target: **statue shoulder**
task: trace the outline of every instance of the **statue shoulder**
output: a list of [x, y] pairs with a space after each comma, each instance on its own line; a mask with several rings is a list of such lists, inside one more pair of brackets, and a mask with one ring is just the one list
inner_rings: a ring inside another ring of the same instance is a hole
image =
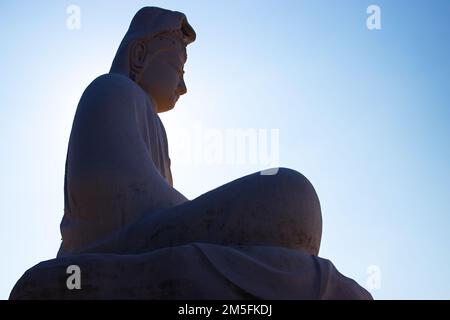
[[119, 95], [129, 94], [134, 95], [139, 95], [141, 94], [138, 89], [140, 89], [138, 85], [129, 78], [123, 75], [115, 73], [108, 73], [100, 76], [93, 80], [87, 88], [86, 87], [85, 93], [94, 91], [94, 93], [99, 90], [99, 93], [107, 93], [109, 97], [113, 97]]
[[108, 108], [108, 110], [123, 109], [125, 105], [144, 106], [149, 103], [149, 99], [145, 93], [137, 84], [127, 77], [123, 75], [114, 73], [109, 73], [100, 76], [93, 80], [84, 91], [77, 109], [102, 110], [106, 110], [103, 108]]

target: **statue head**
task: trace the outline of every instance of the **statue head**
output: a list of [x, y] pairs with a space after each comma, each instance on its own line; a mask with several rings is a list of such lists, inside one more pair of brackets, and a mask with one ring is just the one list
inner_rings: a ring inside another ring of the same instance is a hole
[[187, 59], [186, 46], [194, 41], [196, 36], [195, 32], [188, 22], [186, 16], [182, 13], [154, 7], [144, 7], [137, 12], [132, 21], [129, 28], [120, 45], [113, 62], [110, 72], [124, 74], [139, 85], [148, 95], [154, 104], [157, 112], [164, 112], [172, 109], [180, 96], [186, 93], [187, 89], [184, 80], [184, 65]]

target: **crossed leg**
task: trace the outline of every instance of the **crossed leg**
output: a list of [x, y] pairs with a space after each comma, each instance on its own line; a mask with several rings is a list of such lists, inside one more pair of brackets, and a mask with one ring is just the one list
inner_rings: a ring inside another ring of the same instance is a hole
[[291, 169], [281, 168], [276, 175], [261, 175], [259, 172], [245, 176], [206, 193], [195, 199], [174, 207], [146, 214], [136, 221], [117, 233], [86, 248], [83, 252], [120, 253], [141, 253], [165, 247], [181, 245], [193, 242], [202, 242], [226, 245], [266, 245], [305, 250], [317, 256], [319, 250], [322, 226], [320, 203], [312, 185], [303, 175]]
[[274, 175], [251, 174], [226, 184], [189, 201], [170, 185], [161, 175], [153, 162], [159, 159], [156, 147], [159, 142], [156, 138], [159, 133], [150, 100], [137, 85], [126, 77], [110, 74], [98, 78], [87, 88], [80, 101], [72, 129], [66, 166], [65, 213], [61, 226], [63, 241], [59, 255], [88, 252], [133, 253], [146, 252], [159, 248], [196, 242], [204, 242], [228, 245], [270, 245], [304, 249], [317, 255], [320, 244], [322, 222], [319, 201], [312, 185], [302, 174], [290, 169], [282, 168]]

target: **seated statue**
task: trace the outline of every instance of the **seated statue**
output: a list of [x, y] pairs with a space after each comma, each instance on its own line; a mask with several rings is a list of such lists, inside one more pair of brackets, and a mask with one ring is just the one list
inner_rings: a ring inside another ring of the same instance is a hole
[[[191, 200], [182, 195], [173, 185], [166, 132], [158, 114], [172, 109], [181, 95], [187, 93], [183, 68], [187, 58], [186, 48], [197, 36], [184, 14], [155, 7], [145, 7], [137, 12], [114, 58], [110, 72], [97, 78], [87, 87], [80, 100], [73, 123], [67, 154], [64, 190], [65, 210], [61, 224], [62, 242], [56, 259], [38, 265], [28, 271], [14, 289], [11, 298], [42, 297], [42, 289], [29, 287], [33, 276], [45, 278], [46, 298], [76, 297], [81, 298], [188, 298], [352, 299], [371, 299], [370, 294], [352, 280], [341, 275], [328, 260], [318, 257], [322, 231], [322, 220], [319, 199], [311, 183], [300, 173], [292, 169], [278, 168], [270, 174], [254, 173], [228, 183]], [[61, 283], [52, 285], [48, 278], [69, 264], [75, 264], [97, 276], [90, 276], [91, 286], [98, 287], [71, 296]], [[95, 270], [91, 265], [101, 266], [118, 273], [121, 280], [106, 285], [99, 268]], [[169, 293], [160, 283], [171, 283]], [[116, 288], [117, 296], [111, 295], [112, 287]], [[143, 280], [147, 284], [145, 291], [141, 285]]]

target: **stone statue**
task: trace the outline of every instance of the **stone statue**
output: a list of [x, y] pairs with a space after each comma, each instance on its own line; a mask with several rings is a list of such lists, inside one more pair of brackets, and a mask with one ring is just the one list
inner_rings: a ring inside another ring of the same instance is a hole
[[[43, 262], [29, 270], [16, 285], [10, 297], [14, 299], [39, 298], [60, 298], [196, 299], [200, 298], [223, 299], [371, 299], [370, 294], [352, 280], [341, 275], [330, 261], [318, 257], [322, 230], [322, 220], [319, 200], [311, 183], [300, 172], [280, 167], [271, 176], [257, 172], [225, 184], [190, 201], [173, 187], [166, 133], [158, 114], [173, 109], [180, 96], [188, 92], [183, 77], [183, 67], [187, 59], [186, 46], [195, 41], [196, 34], [183, 13], [147, 6], [137, 12], [115, 56], [110, 72], [97, 78], [90, 84], [81, 97], [74, 120], [68, 148], [64, 189], [65, 209], [61, 225], [62, 243], [56, 259]], [[66, 289], [65, 272], [68, 265], [78, 265], [88, 279], [84, 290], [74, 291]]]

